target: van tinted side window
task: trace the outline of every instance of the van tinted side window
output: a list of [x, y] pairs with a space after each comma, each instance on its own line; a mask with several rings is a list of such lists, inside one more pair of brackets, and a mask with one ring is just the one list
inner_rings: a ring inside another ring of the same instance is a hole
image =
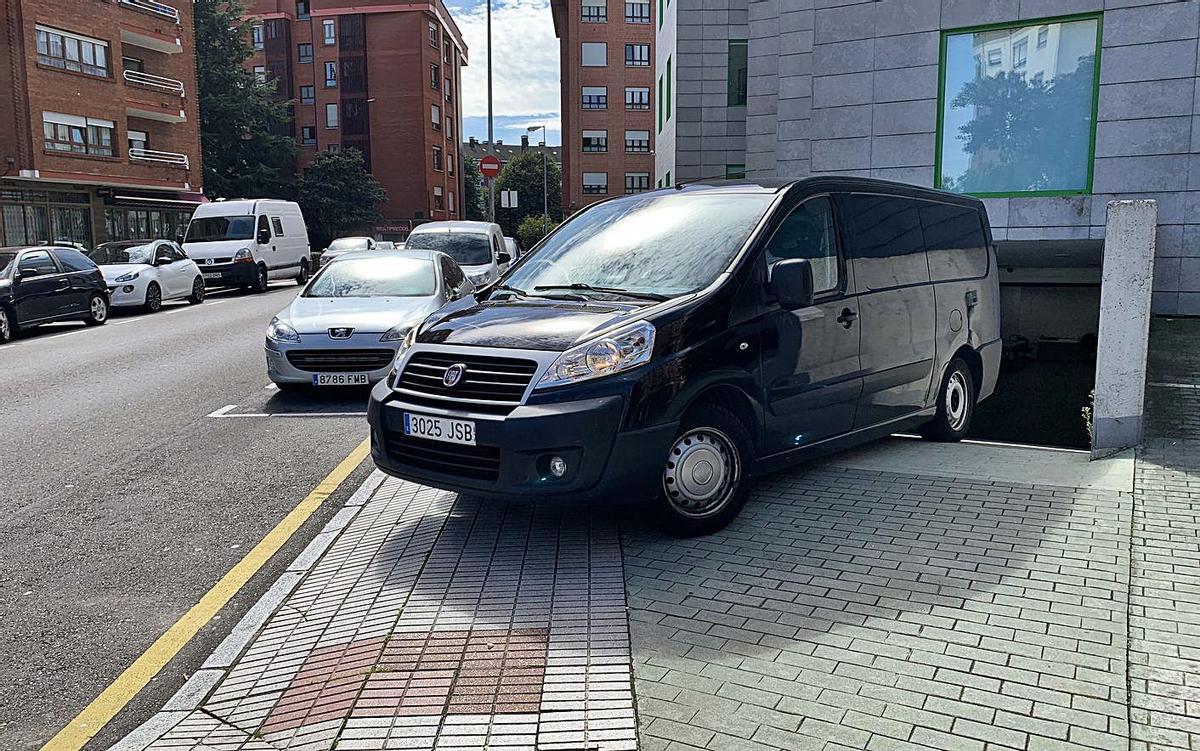
[[849, 256], [854, 259], [855, 282], [860, 291], [885, 289], [930, 282], [930, 278], [925, 253], [917, 201], [891, 196], [854, 194], [843, 197], [846, 232], [849, 239]]
[[792, 211], [772, 237], [766, 248], [766, 259], [768, 267], [781, 260], [798, 258], [809, 260], [812, 268], [815, 294], [836, 289], [839, 285], [838, 249], [834, 227], [832, 205], [829, 197], [819, 196], [807, 200]]
[[258, 218], [257, 228], [257, 232], [260, 234], [266, 232], [269, 237], [270, 235], [270, 231], [267, 217], [263, 215]]
[[923, 203], [920, 208], [920, 218], [925, 237], [930, 274], [933, 282], [981, 277], [986, 275], [988, 268], [988, 257], [986, 238], [978, 211], [972, 208], [940, 203]]

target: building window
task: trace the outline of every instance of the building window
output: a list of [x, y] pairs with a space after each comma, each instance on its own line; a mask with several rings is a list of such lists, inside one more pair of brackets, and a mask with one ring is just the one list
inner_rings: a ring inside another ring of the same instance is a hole
[[445, 208], [445, 204], [443, 190], [442, 186], [436, 186], [433, 188], [434, 206], [434, 210], [439, 211], [443, 211]]
[[433, 169], [440, 172], [444, 170], [443, 153], [442, 148], [438, 146], [432, 146], [432, 155]]
[[440, 46], [440, 40], [438, 26], [434, 23], [430, 22], [428, 25], [428, 39], [430, 46], [436, 49]]
[[307, 20], [310, 16], [309, 0], [297, 0], [296, 5], [296, 15], [298, 20]]
[[628, 67], [649, 67], [650, 63], [650, 46], [647, 44], [625, 44], [625, 65]]
[[650, 149], [650, 132], [646, 130], [625, 130], [625, 151], [629, 153], [649, 153]]
[[625, 19], [626, 23], [645, 24], [650, 24], [650, 2], [625, 2]]
[[607, 0], [583, 0], [581, 20], [584, 22], [597, 23], [607, 23]]
[[317, 142], [316, 130], [315, 126], [302, 126], [301, 131], [301, 141], [303, 145], [315, 145]]
[[[1095, 133], [1096, 85], [1100, 63], [1100, 21], [1098, 15], [1051, 23], [1019, 24], [943, 34], [940, 82], [942, 92], [938, 124], [935, 188], [984, 196], [1081, 194], [1090, 192]], [[1046, 49], [1027, 56], [1028, 39], [1042, 27], [1048, 27]], [[1014, 59], [992, 63], [993, 50], [1003, 59], [1003, 50], [1010, 50]], [[987, 66], [976, 65], [976, 56], [979, 49], [987, 49]]]
[[[448, 193], [449, 199], [449, 210], [452, 214], [457, 212], [455, 194], [452, 190]], [[452, 175], [452, 169], [451, 172]]]
[[336, 22], [332, 19], [322, 20], [323, 44], [327, 46], [336, 45]]
[[657, 132], [661, 133], [663, 125], [663, 104], [663, 77], [659, 76], [657, 83], [657, 107], [656, 111], [657, 123]]
[[732, 39], [728, 41], [727, 60], [727, 106], [744, 106], [747, 102], [748, 61], [748, 41], [743, 39]]
[[625, 193], [628, 194], [643, 192], [649, 190], [649, 173], [643, 172], [637, 173], [625, 173]]
[[998, 48], [992, 48], [987, 51], [988, 66], [999, 66], [1002, 61], [1002, 51]]
[[442, 122], [441, 117], [441, 108], [437, 105], [431, 105], [431, 118], [433, 130], [440, 131]]
[[672, 112], [672, 57], [669, 56], [666, 64], [665, 83], [665, 92], [664, 102], [665, 114], [664, 121], [669, 122]]
[[329, 143], [327, 146], [327, 151], [331, 153], [337, 153], [340, 149], [340, 145], [337, 143]]
[[300, 94], [301, 104], [310, 105], [315, 104], [315, 87], [311, 85], [300, 85]]
[[145, 72], [144, 60], [127, 56], [122, 56], [122, 69], [128, 71]]
[[589, 153], [600, 153], [607, 152], [607, 130], [582, 130], [582, 151]]
[[658, 0], [658, 28], [662, 29], [664, 14], [664, 0]]
[[339, 124], [338, 105], [335, 103], [330, 103], [325, 105], [326, 121], [326, 128], [331, 129], [336, 129]]
[[602, 86], [584, 86], [582, 89], [582, 109], [589, 110], [603, 110], [607, 108], [607, 88]]
[[746, 171], [745, 164], [727, 164], [725, 167], [725, 179], [744, 179], [746, 176]]
[[127, 131], [127, 140], [129, 149], [137, 149], [144, 150], [149, 148], [148, 133], [131, 129]]
[[645, 111], [650, 109], [649, 96], [649, 88], [645, 87], [625, 87], [625, 110], [638, 110]]
[[603, 42], [582, 42], [582, 56], [581, 65], [587, 67], [602, 67], [607, 65], [607, 44]]
[[583, 184], [583, 193], [589, 195], [602, 195], [608, 193], [608, 180], [606, 172], [584, 172], [582, 176]]
[[253, 74], [257, 83], [261, 84], [266, 82], [266, 70], [265, 66], [253, 66]]
[[325, 88], [335, 88], [337, 85], [337, 62], [324, 62], [324, 84]]
[[264, 49], [263, 27], [262, 24], [255, 24], [251, 26], [251, 36], [252, 44], [255, 49]]
[[113, 141], [115, 126], [113, 122], [94, 118], [88, 118], [61, 113], [43, 112], [44, 149], [51, 151], [109, 157], [113, 156]]
[[448, 65], [451, 63], [451, 47], [450, 42], [447, 40], [443, 42], [443, 64]]
[[455, 171], [455, 166], [456, 160], [455, 155], [451, 153], [447, 155], [446, 160], [447, 174], [454, 177]]
[[435, 63], [430, 63], [430, 84], [432, 89], [439, 90], [441, 83], [440, 66]]
[[1037, 49], [1041, 49], [1045, 48], [1048, 42], [1049, 28], [1044, 26], [1038, 30], [1037, 37], [1037, 44], [1036, 42]]
[[445, 124], [445, 128], [446, 136], [448, 140], [452, 140], [455, 136], [454, 135], [454, 125], [453, 118], [448, 115], [444, 118]]
[[312, 63], [313, 59], [313, 45], [309, 43], [302, 43], [298, 45], [298, 54], [300, 64]]
[[109, 77], [108, 46], [105, 42], [52, 29], [46, 27], [36, 26], [37, 60], [42, 65], [99, 77]]
[[453, 102], [453, 88], [451, 83], [451, 79], [447, 78], [444, 81], [444, 98], [446, 102]]

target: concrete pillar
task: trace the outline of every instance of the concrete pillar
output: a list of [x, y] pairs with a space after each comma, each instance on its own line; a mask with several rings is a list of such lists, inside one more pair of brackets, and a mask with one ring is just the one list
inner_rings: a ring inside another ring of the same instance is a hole
[[1104, 246], [1094, 405], [1092, 419], [1092, 458], [1097, 458], [1138, 445], [1142, 436], [1144, 398], [1157, 218], [1157, 203], [1153, 200], [1110, 201], [1107, 208], [1106, 233]]

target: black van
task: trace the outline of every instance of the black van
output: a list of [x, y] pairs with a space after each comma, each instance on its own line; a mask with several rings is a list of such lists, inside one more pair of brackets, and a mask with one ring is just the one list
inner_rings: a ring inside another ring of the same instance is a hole
[[389, 378], [373, 388], [369, 408], [373, 459], [388, 474], [478, 496], [621, 502], [650, 501], [679, 535], [717, 530], [739, 513], [754, 475], [912, 427], [934, 440], [959, 440], [968, 430], [975, 403], [993, 392], [1001, 354], [996, 263], [985, 209], [977, 199], [864, 178], [811, 178], [797, 181], [698, 184], [616, 198], [578, 212], [513, 266], [497, 283], [447, 305], [408, 333]]

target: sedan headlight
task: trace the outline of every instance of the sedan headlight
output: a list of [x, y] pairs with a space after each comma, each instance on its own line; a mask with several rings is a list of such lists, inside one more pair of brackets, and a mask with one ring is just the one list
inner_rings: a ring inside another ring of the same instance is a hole
[[271, 321], [267, 330], [267, 337], [272, 340], [279, 342], [283, 342], [296, 343], [300, 342], [300, 336], [293, 327], [275, 317]]
[[408, 324], [401, 324], [393, 327], [383, 334], [380, 341], [383, 342], [404, 341], [408, 336], [413, 327]]
[[469, 279], [474, 285], [479, 286], [485, 284], [488, 280], [488, 276], [485, 272], [484, 274], [467, 275]]
[[649, 361], [654, 348], [655, 328], [650, 322], [640, 321], [604, 336], [575, 346], [559, 355], [538, 383], [537, 388], [554, 387], [619, 373], [641, 365]]
[[238, 250], [233, 256], [234, 262], [253, 262], [252, 252], [247, 246]]
[[134, 280], [138, 278], [140, 272], [129, 272], [120, 276], [115, 279], [115, 282], [129, 282]]

